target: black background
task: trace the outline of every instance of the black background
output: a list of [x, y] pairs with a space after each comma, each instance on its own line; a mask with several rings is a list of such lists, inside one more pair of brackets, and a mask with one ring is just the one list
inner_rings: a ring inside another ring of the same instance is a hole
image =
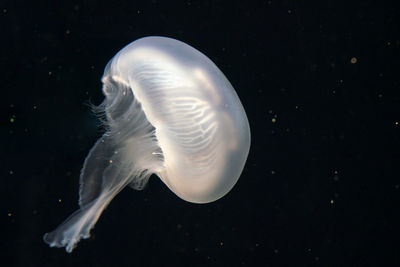
[[[399, 266], [400, 142], [400, 59], [399, 10], [395, 4], [383, 1], [284, 1], [138, 1], [16, 1], [0, 1], [1, 71], [0, 155], [2, 210], [2, 262], [7, 266], [330, 266]], [[88, 103], [100, 104], [103, 99], [100, 80], [106, 63], [123, 47], [138, 38], [151, 35], [169, 36], [185, 42], [200, 50], [218, 65], [234, 86], [246, 110], [251, 127], [252, 145], [242, 176], [231, 192], [216, 202], [203, 205], [187, 203], [176, 196], [154, 175], [145, 190], [137, 191], [127, 188], [118, 195], [102, 215], [89, 240], [81, 241], [71, 255], [60, 249], [49, 248], [42, 240], [43, 234], [53, 229], [77, 208], [79, 172], [87, 153], [101, 133], [97, 119], [90, 111]]]

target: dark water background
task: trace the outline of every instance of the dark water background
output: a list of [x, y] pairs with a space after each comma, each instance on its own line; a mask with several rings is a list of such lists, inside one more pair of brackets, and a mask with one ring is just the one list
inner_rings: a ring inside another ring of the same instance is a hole
[[[400, 10], [394, 1], [310, 1], [169, 1], [21, 1], [0, 1], [1, 69], [0, 167], [2, 206], [0, 215], [2, 223], [1, 253], [3, 266], [399, 266], [400, 142]], [[178, 199], [157, 177], [152, 177], [147, 188], [139, 192], [127, 188], [117, 196], [101, 217], [89, 240], [82, 241], [71, 255], [61, 249], [52, 249], [42, 242], [42, 234], [53, 229], [78, 207], [78, 175], [84, 159], [101, 132], [96, 118], [87, 105], [88, 101], [98, 104], [103, 100], [100, 80], [106, 63], [124, 46], [136, 39], [151, 35], [169, 36], [188, 43], [201, 51], [217, 64], [234, 86], [246, 110], [252, 133], [252, 146], [246, 166], [237, 184], [231, 192], [219, 201], [204, 205], [195, 205]]]

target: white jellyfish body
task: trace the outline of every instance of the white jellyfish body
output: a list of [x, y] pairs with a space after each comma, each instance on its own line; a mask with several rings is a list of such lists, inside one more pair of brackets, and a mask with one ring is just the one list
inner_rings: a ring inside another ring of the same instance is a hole
[[237, 181], [243, 169], [250, 148], [250, 129], [244, 109], [235, 91], [224, 75], [212, 61], [193, 47], [174, 39], [163, 37], [146, 37], [133, 42], [121, 50], [108, 64], [102, 78], [105, 100], [97, 109], [102, 112], [106, 131], [91, 150], [85, 161], [80, 178], [80, 209], [74, 213], [62, 224], [52, 232], [45, 234], [44, 241], [51, 246], [66, 247], [67, 252], [71, 252], [81, 238], [88, 238], [91, 230], [104, 209], [116, 194], [128, 185], [136, 189], [142, 189], [147, 182], [151, 174], [155, 174], [179, 197], [192, 203], [207, 203], [217, 200], [230, 191]]

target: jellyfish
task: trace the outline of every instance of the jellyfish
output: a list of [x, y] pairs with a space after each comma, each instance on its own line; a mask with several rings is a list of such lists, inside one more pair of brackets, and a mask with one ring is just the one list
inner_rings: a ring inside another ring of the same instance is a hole
[[102, 78], [104, 101], [96, 108], [105, 127], [105, 132], [90, 151], [84, 162], [80, 175], [79, 209], [75, 212], [53, 231], [44, 235], [43, 240], [52, 247], [64, 247], [69, 254], [81, 239], [86, 239], [103, 211], [114, 197], [126, 186], [139, 190], [143, 189], [153, 173], [174, 193], [183, 200], [194, 203], [209, 203], [217, 200], [229, 192], [238, 180], [246, 161], [250, 146], [250, 127], [244, 109], [233, 87], [221, 71], [208, 57], [189, 45], [177, 40], [165, 37], [152, 36], [139, 39], [129, 44], [115, 55], [107, 64]]

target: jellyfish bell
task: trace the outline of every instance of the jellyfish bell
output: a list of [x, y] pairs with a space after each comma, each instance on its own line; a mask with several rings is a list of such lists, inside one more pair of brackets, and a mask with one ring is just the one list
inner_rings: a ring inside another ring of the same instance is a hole
[[184, 200], [195, 203], [207, 203], [217, 200], [229, 192], [237, 181], [243, 169], [250, 148], [250, 129], [244, 109], [235, 91], [227, 79], [214, 63], [199, 51], [184, 43], [174, 39], [163, 37], [145, 37], [133, 42], [118, 52], [107, 65], [102, 80], [105, 99], [97, 109], [102, 113], [106, 131], [91, 150], [85, 161], [80, 178], [80, 209], [74, 213], [62, 224], [52, 232], [45, 234], [44, 241], [51, 246], [66, 247], [67, 252], [71, 252], [82, 237], [86, 239], [102, 212], [112, 199], [117, 194], [127, 185], [139, 190], [145, 186], [151, 174], [156, 174], [171, 191]]

